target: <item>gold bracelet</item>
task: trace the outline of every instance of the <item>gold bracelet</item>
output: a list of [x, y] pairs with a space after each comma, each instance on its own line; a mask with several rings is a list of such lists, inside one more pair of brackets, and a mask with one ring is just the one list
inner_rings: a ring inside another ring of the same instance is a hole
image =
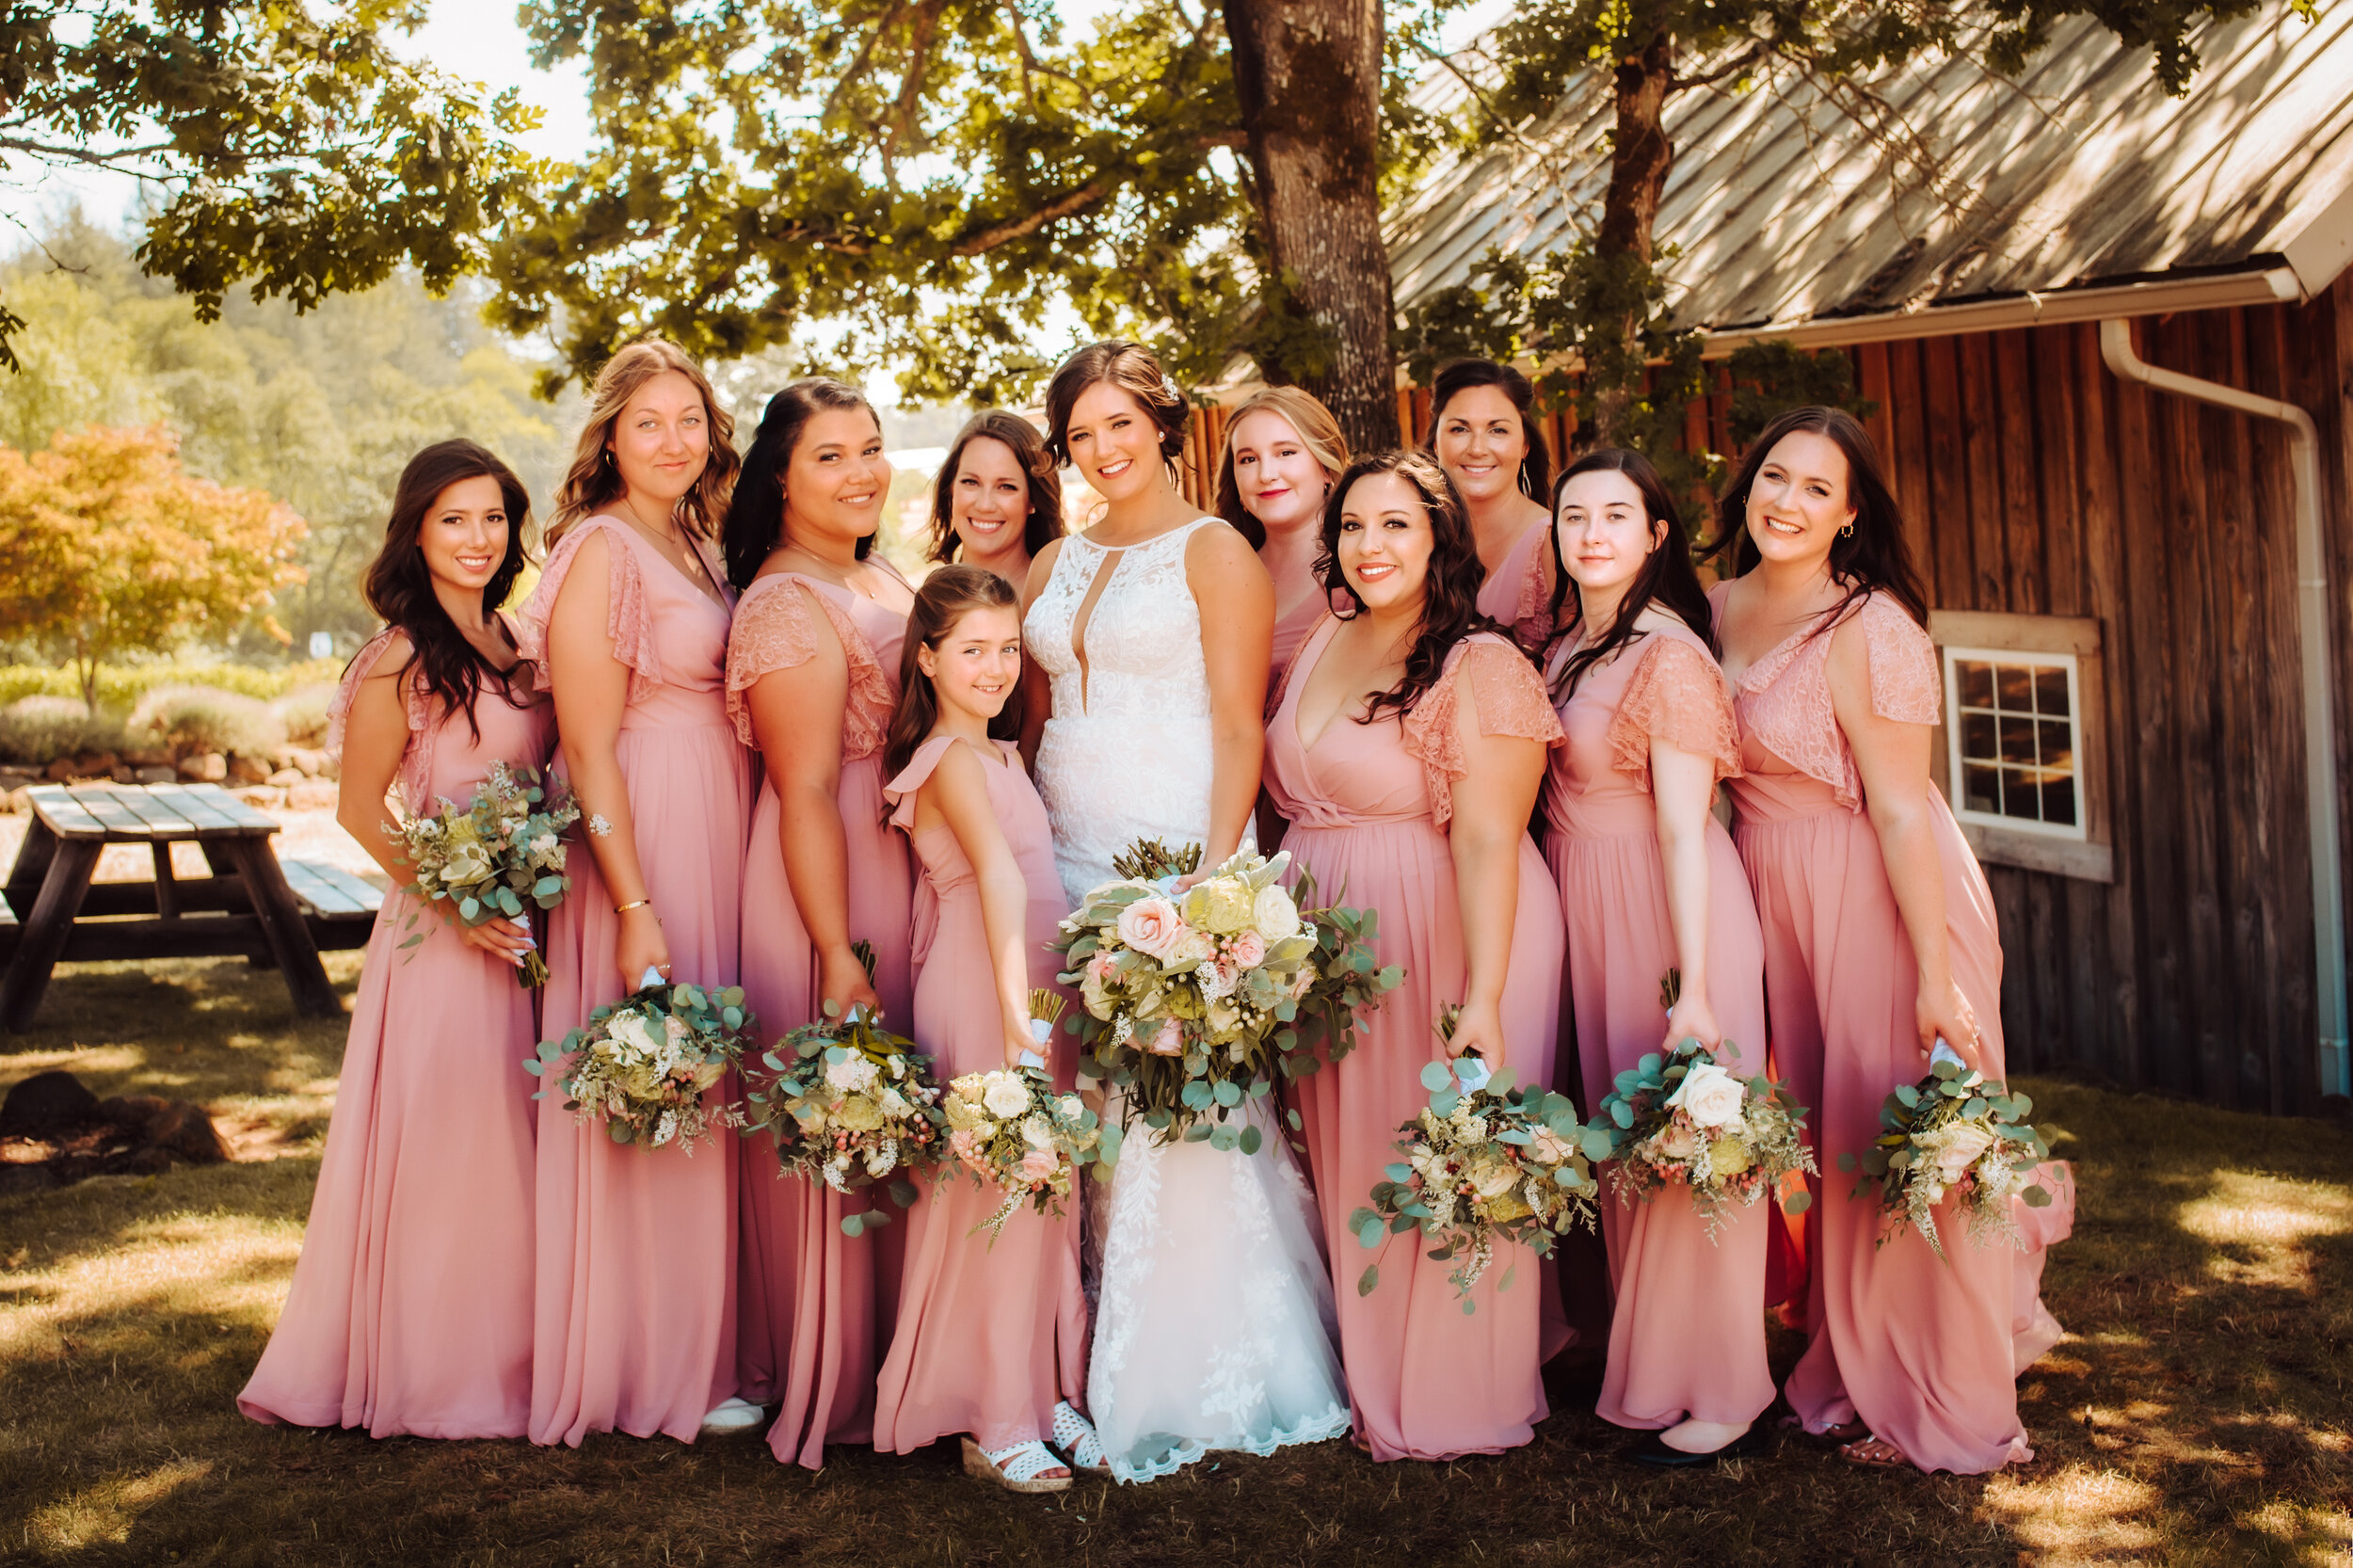
[[615, 905], [615, 911], [616, 915], [623, 914], [634, 909], [646, 906], [650, 903], [649, 897], [642, 897], [637, 900]]

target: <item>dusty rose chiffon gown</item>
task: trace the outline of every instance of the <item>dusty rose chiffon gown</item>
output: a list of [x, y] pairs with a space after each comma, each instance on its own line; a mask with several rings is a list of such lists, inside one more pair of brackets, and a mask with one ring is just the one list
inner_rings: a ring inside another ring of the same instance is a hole
[[[538, 1116], [536, 1339], [530, 1438], [577, 1446], [588, 1432], [607, 1431], [694, 1440], [705, 1413], [735, 1391], [734, 1294], [738, 1138], [724, 1134], [714, 1146], [647, 1148], [612, 1143], [601, 1121], [582, 1122], [552, 1095]], [[725, 712], [724, 672], [730, 615], [620, 520], [600, 516], [579, 522], [555, 547], [523, 616], [531, 653], [543, 659], [547, 624], [584, 544], [600, 539], [609, 561], [602, 584], [584, 580], [573, 590], [605, 600], [614, 653], [631, 670], [615, 753], [626, 783], [647, 891], [661, 918], [676, 982], [723, 987], [738, 982], [737, 925], [750, 796], [748, 758]], [[584, 842], [570, 858], [575, 886], [551, 920], [543, 1029], [555, 1039], [627, 992], [614, 957], [620, 926], [614, 898]], [[725, 582], [713, 552], [697, 542], [713, 581]]]
[[[1596, 1111], [1619, 1074], [1667, 1045], [1659, 980], [1680, 962], [1671, 919], [1650, 769], [1654, 740], [1714, 762], [1719, 779], [1739, 772], [1729, 692], [1705, 643], [1678, 622], [1648, 632], [1607, 662], [1588, 669], [1559, 712], [1567, 742], [1552, 753], [1544, 796], [1547, 858], [1561, 895], [1584, 1106]], [[1769, 1207], [1727, 1210], [1713, 1243], [1684, 1188], [1659, 1189], [1645, 1201], [1620, 1203], [1605, 1175], [1600, 1210], [1615, 1301], [1598, 1415], [1622, 1427], [1659, 1430], [1689, 1417], [1736, 1425], [1755, 1419], [1774, 1398], [1762, 1321]], [[1762, 937], [1746, 877], [1729, 835], [1710, 817], [1706, 828], [1710, 879], [1705, 958], [1709, 1000], [1744, 1075], [1766, 1069]], [[1556, 677], [1572, 650], [1565, 641], [1551, 663]]]
[[[873, 1191], [847, 1200], [820, 1184], [782, 1177], [768, 1139], [755, 1136], [744, 1151], [737, 1358], [741, 1397], [783, 1407], [768, 1436], [776, 1457], [819, 1467], [826, 1441], [863, 1442], [870, 1436], [878, 1333], [888, 1332], [878, 1300], [877, 1268], [896, 1263], [904, 1233], [895, 1224], [855, 1240], [840, 1233], [840, 1218], [889, 1200]], [[837, 798], [845, 840], [850, 935], [872, 945], [876, 956], [875, 986], [887, 1021], [904, 1032], [911, 1020], [909, 942], [913, 888], [905, 843], [886, 825], [879, 749], [897, 699], [896, 676], [905, 627], [904, 616], [848, 589], [794, 572], [756, 578], [737, 605], [728, 655], [728, 704], [742, 741], [753, 744], [747, 692], [762, 677], [812, 660], [826, 638], [841, 647], [849, 669]], [[819, 1016], [819, 964], [786, 875], [780, 846], [782, 807], [772, 778], [759, 791], [744, 877], [742, 984], [769, 1041]]]
[[1541, 523], [1529, 526], [1486, 579], [1478, 600], [1478, 608], [1506, 627], [1525, 647], [1539, 650], [1551, 635], [1552, 618], [1545, 574], [1549, 555], [1550, 528]]
[[[529, 1077], [520, 1067], [536, 1045], [530, 997], [509, 966], [463, 941], [429, 908], [398, 890], [385, 900], [366, 952], [313, 1203], [286, 1306], [238, 1406], [254, 1420], [435, 1438], [520, 1437], [531, 1404], [533, 1147]], [[478, 739], [463, 715], [446, 715], [403, 674], [408, 737], [396, 785], [408, 811], [433, 811], [441, 796], [464, 806], [493, 760], [539, 768], [552, 744], [552, 712], [545, 700], [520, 710], [488, 688], [474, 702]], [[350, 701], [387, 647], [390, 632], [368, 643], [350, 664], [330, 711], [329, 749], [340, 750]], [[404, 952], [401, 945], [421, 931], [425, 940]]]
[[[1340, 622], [1329, 619], [1305, 643], [1268, 728], [1267, 782], [1279, 812], [1292, 824], [1284, 845], [1315, 877], [1321, 895], [1378, 910], [1377, 961], [1403, 966], [1404, 979], [1366, 1019], [1353, 1055], [1293, 1084], [1335, 1278], [1340, 1342], [1357, 1436], [1376, 1459], [1437, 1459], [1524, 1445], [1547, 1408], [1540, 1378], [1540, 1267], [1522, 1249], [1505, 1248], [1473, 1289], [1476, 1314], [1465, 1316], [1444, 1263], [1429, 1261], [1407, 1236], [1380, 1255], [1381, 1283], [1366, 1296], [1354, 1287], [1372, 1258], [1346, 1224], [1392, 1160], [1399, 1129], [1428, 1103], [1419, 1071], [1446, 1055], [1433, 1024], [1442, 1005], [1461, 1000], [1468, 973], [1449, 840], [1453, 783], [1465, 774], [1455, 725], [1462, 703], [1472, 703], [1481, 731], [1557, 744], [1561, 730], [1535, 670], [1499, 636], [1478, 633], [1452, 650], [1444, 675], [1408, 715], [1362, 726], [1345, 714], [1304, 746], [1297, 727], [1298, 694]], [[1563, 936], [1557, 895], [1534, 844], [1522, 839], [1517, 911], [1502, 1009], [1510, 1065], [1522, 1081], [1549, 1082], [1557, 1036]]]
[[[1811, 1341], [1785, 1391], [1808, 1430], [1821, 1432], [1858, 1418], [1922, 1469], [1977, 1474], [2033, 1457], [2018, 1416], [2014, 1379], [2015, 1273], [2030, 1260], [2003, 1245], [1973, 1246], [1956, 1219], [1940, 1226], [1957, 1240], [1941, 1261], [1909, 1226], [1880, 1248], [1877, 1205], [1849, 1197], [1854, 1178], [1837, 1170], [1837, 1157], [1870, 1144], [1885, 1096], [1924, 1074], [1913, 1019], [1917, 966], [1864, 803], [1861, 775], [1833, 713], [1826, 667], [1833, 636], [1865, 639], [1874, 712], [1901, 723], [1934, 724], [1941, 687], [1929, 636], [1895, 601], [1873, 595], [1830, 636], [1797, 632], [1745, 670], [1736, 692], [1744, 774], [1730, 785], [1739, 819], [1735, 838], [1751, 880], [1762, 926], [1774, 1056], [1800, 1101], [1812, 1106], [1819, 1167], [1808, 1309]], [[1941, 792], [1929, 801], [1944, 875], [1952, 972], [1976, 1011], [1989, 1077], [2004, 1072], [1998, 988], [2002, 958], [1990, 890]], [[2065, 1216], [2045, 1216], [2038, 1233], [2051, 1240]], [[1712, 595], [1721, 619], [1724, 584]]]
[[1279, 616], [1274, 625], [1272, 648], [1272, 661], [1269, 689], [1271, 693], [1279, 690], [1292, 663], [1309, 635], [1327, 613], [1326, 596], [1321, 590], [1310, 593], [1289, 611]]
[[[1002, 1202], [999, 1188], [976, 1186], [967, 1169], [951, 1163], [906, 1216], [907, 1256], [895, 1329], [878, 1381], [872, 1441], [878, 1449], [908, 1453], [949, 1434], [968, 1433], [988, 1451], [1049, 1435], [1057, 1400], [1083, 1405], [1087, 1310], [1080, 1276], [1080, 1201], [1074, 1194], [1060, 1220], [1020, 1208], [995, 1240], [974, 1231]], [[914, 1030], [941, 1080], [1003, 1066], [1003, 1051], [978, 884], [955, 835], [944, 825], [914, 829], [916, 794], [957, 739], [935, 736], [888, 785], [896, 823], [910, 834], [925, 875], [917, 904]], [[1065, 910], [1045, 806], [1011, 744], [998, 742], [984, 758], [990, 801], [1030, 889], [1025, 938], [1032, 987], [1053, 987], [1058, 961], [1047, 949]], [[1075, 1047], [1066, 1034], [1057, 1034], [1056, 1078], [1067, 1081]]]

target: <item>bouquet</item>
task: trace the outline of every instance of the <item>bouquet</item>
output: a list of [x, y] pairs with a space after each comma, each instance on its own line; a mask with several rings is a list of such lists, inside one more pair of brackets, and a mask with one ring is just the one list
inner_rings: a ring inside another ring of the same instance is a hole
[[[1421, 1082], [1431, 1092], [1428, 1104], [1414, 1121], [1402, 1125], [1396, 1147], [1404, 1160], [1388, 1165], [1371, 1191], [1369, 1205], [1352, 1213], [1350, 1225], [1367, 1250], [1383, 1248], [1387, 1238], [1415, 1230], [1438, 1243], [1427, 1256], [1436, 1261], [1463, 1260], [1449, 1272], [1467, 1315], [1477, 1310], [1469, 1291], [1490, 1266], [1498, 1240], [1524, 1242], [1541, 1257], [1550, 1256], [1555, 1239], [1577, 1224], [1593, 1224], [1595, 1184], [1580, 1147], [1575, 1109], [1567, 1097], [1535, 1085], [1515, 1089], [1510, 1067], [1487, 1079], [1473, 1071], [1474, 1089], [1457, 1089], [1448, 1064], [1433, 1062], [1422, 1068]], [[1379, 1283], [1378, 1257], [1359, 1277], [1358, 1294], [1369, 1294]], [[1515, 1264], [1507, 1268], [1497, 1289], [1511, 1287]]]
[[[1621, 1073], [1583, 1136], [1585, 1153], [1595, 1161], [1612, 1161], [1611, 1183], [1621, 1202], [1643, 1198], [1673, 1180], [1686, 1184], [1712, 1242], [1717, 1238], [1728, 1205], [1753, 1206], [1792, 1171], [1817, 1174], [1814, 1160], [1802, 1142], [1808, 1108], [1798, 1106], [1785, 1087], [1761, 1075], [1743, 1080], [1723, 1066], [1695, 1039], [1688, 1039], [1666, 1054], [1646, 1053], [1634, 1068]], [[1670, 969], [1662, 982], [1662, 1005], [1672, 1013], [1679, 991], [1679, 974]], [[1800, 1188], [1784, 1204], [1787, 1213], [1800, 1213], [1811, 1205], [1811, 1192]]]
[[[1243, 852], [1179, 896], [1159, 882], [1133, 875], [1094, 888], [1062, 926], [1063, 983], [1077, 986], [1085, 1011], [1069, 1021], [1102, 1075], [1125, 1092], [1128, 1109], [1168, 1142], [1180, 1138], [1256, 1154], [1263, 1139], [1257, 1126], [1230, 1124], [1237, 1110], [1270, 1094], [1277, 1075], [1296, 1077], [1319, 1037], [1340, 1055], [1353, 1043], [1354, 1009], [1401, 980], [1402, 971], [1372, 969], [1369, 913], [1331, 909], [1307, 918], [1282, 881], [1290, 859]], [[1149, 840], [1130, 847], [1114, 866], [1141, 872], [1198, 862], [1196, 847], [1174, 855]], [[1302, 875], [1302, 895], [1313, 898], [1313, 881]]]
[[[973, 1228], [989, 1230], [991, 1245], [1026, 1197], [1038, 1212], [1060, 1215], [1082, 1164], [1116, 1159], [1118, 1129], [1104, 1126], [1075, 1094], [1055, 1092], [1046, 1069], [1026, 1065], [962, 1075], [950, 1082], [942, 1106], [950, 1149], [983, 1184], [995, 1183], [1005, 1194], [998, 1210]], [[1061, 999], [1038, 990], [1032, 997], [1033, 1021], [1051, 1025]]]
[[[908, 1176], [936, 1164], [942, 1157], [945, 1124], [929, 1058], [917, 1054], [913, 1042], [881, 1029], [878, 1017], [861, 1005], [843, 1017], [839, 1002], [827, 1000], [824, 1019], [794, 1029], [760, 1058], [775, 1079], [746, 1096], [760, 1111], [747, 1130], [773, 1126], [782, 1172], [809, 1177], [842, 1194], [881, 1182], [901, 1209], [913, 1206], [919, 1192]], [[889, 1215], [878, 1208], [842, 1217], [841, 1229], [852, 1238], [888, 1223]]]
[[[470, 928], [494, 918], [523, 919], [525, 900], [542, 911], [555, 907], [568, 888], [564, 834], [580, 817], [577, 806], [560, 786], [543, 792], [534, 770], [493, 760], [464, 811], [444, 797], [436, 815], [413, 816], [385, 829], [405, 843], [404, 862], [417, 869], [417, 880], [404, 889], [425, 904], [454, 904], [456, 917]], [[527, 987], [543, 986], [550, 971], [536, 950], [527, 952], [518, 971], [519, 983]], [[401, 949], [413, 949], [425, 938], [421, 931], [402, 941]], [[415, 926], [420, 912], [411, 911], [404, 929]]]
[[641, 990], [595, 1010], [584, 1026], [571, 1030], [561, 1041], [545, 1041], [522, 1065], [544, 1083], [532, 1098], [547, 1097], [546, 1079], [561, 1069], [554, 1085], [566, 1095], [566, 1107], [584, 1120], [601, 1116], [614, 1142], [658, 1148], [676, 1141], [691, 1155], [696, 1140], [748, 1125], [739, 1105], [707, 1103], [702, 1096], [740, 1063], [756, 1029], [739, 986], [712, 992], [687, 984], [666, 984], [649, 970]]
[[1860, 1199], [1877, 1183], [1883, 1218], [1894, 1223], [1880, 1237], [1882, 1246], [1909, 1222], [1941, 1258], [1944, 1255], [1934, 1211], [1948, 1195], [1959, 1195], [1976, 1245], [1996, 1235], [2022, 1245], [2009, 1205], [2013, 1194], [2031, 1208], [2048, 1207], [2053, 1196], [2031, 1176], [2049, 1151], [2041, 1132], [2023, 1119], [2032, 1112], [2031, 1098], [1985, 1080], [1939, 1040], [1927, 1077], [1895, 1090], [1881, 1105], [1881, 1134], [1863, 1155], [1841, 1154], [1840, 1170], [1863, 1173], [1851, 1194]]

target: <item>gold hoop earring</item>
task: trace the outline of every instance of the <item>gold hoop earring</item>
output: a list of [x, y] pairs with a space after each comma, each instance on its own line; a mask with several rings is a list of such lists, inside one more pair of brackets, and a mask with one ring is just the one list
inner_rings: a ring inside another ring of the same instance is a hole
[[1839, 536], [1844, 537], [1852, 536], [1854, 532], [1854, 524], [1850, 521], [1839, 530]]

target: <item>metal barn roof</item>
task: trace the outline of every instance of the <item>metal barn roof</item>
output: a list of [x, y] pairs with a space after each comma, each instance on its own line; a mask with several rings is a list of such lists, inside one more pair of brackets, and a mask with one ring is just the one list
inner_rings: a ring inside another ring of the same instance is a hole
[[[1781, 79], [1746, 91], [1697, 88], [1671, 100], [1667, 125], [1678, 150], [1657, 225], [1682, 325], [1732, 340], [1757, 332], [1842, 342], [1871, 321], [1877, 337], [1952, 330], [2003, 300], [2072, 316], [2066, 291], [2153, 290], [2148, 309], [2315, 296], [2353, 259], [2353, 4], [2334, 4], [2313, 23], [2273, 13], [2201, 30], [2200, 70], [2185, 99], [2165, 94], [2146, 56], [2087, 19], [2066, 24], [2015, 82], [1964, 60], [1931, 58], [1899, 72], [1884, 88], [1885, 102], [1943, 157], [1943, 196], [1903, 178], [1904, 167], [1810, 85]], [[1598, 74], [1552, 119], [1435, 167], [1386, 222], [1400, 307], [1467, 278], [1490, 247], [1530, 257], [1555, 252], [1597, 215], [1608, 173], [1609, 96]], [[1460, 107], [1465, 88], [1443, 71], [1418, 89], [1433, 106]]]

